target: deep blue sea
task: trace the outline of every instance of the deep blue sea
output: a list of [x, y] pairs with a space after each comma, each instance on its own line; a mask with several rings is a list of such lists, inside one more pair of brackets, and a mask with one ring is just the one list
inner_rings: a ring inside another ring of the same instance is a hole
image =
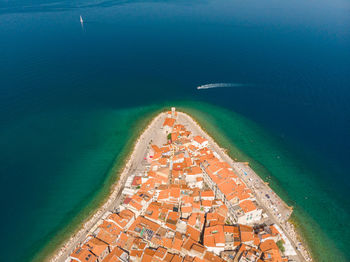
[[[348, 227], [350, 219], [350, 174], [348, 166], [350, 150], [350, 2], [346, 0], [291, 1], [279, 0], [186, 0], [125, 1], [105, 0], [0, 0], [0, 137], [1, 261], [19, 261], [40, 260], [64, 239], [97, 203], [108, 190], [112, 180], [111, 167], [121, 164], [135, 137], [147, 121], [160, 109], [174, 105], [189, 112], [225, 147], [242, 160], [249, 160], [253, 166], [289, 204], [295, 206], [295, 218], [318, 261], [350, 261], [348, 249], [350, 238]], [[235, 83], [237, 86], [200, 90], [196, 86], [209, 83]], [[79, 20], [80, 14], [85, 21], [82, 27]]]

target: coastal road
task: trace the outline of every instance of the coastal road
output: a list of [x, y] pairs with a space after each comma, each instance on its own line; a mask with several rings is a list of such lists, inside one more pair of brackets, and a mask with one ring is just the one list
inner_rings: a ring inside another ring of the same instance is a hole
[[87, 220], [79, 231], [68, 240], [64, 244], [55, 254], [50, 260], [52, 262], [64, 262], [74, 250], [78, 246], [85, 241], [88, 236], [92, 234], [97, 225], [102, 222], [102, 220], [108, 212], [114, 212], [120, 205], [123, 199], [122, 192], [124, 188], [127, 178], [131, 175], [137, 174], [145, 171], [146, 168], [144, 160], [151, 142], [158, 145], [166, 144], [166, 136], [159, 132], [163, 132], [162, 125], [166, 116], [166, 113], [162, 113], [155, 118], [153, 120], [144, 131], [137, 141], [134, 149], [119, 178], [118, 182], [114, 187], [113, 191], [110, 197], [102, 207], [97, 210], [92, 217]]
[[[96, 228], [96, 224], [100, 222], [107, 212], [112, 212], [118, 208], [123, 198], [122, 194], [127, 178], [131, 175], [137, 174], [144, 171], [146, 167], [144, 159], [147, 153], [151, 140], [153, 144], [161, 145], [166, 143], [166, 137], [161, 128], [166, 114], [164, 112], [154, 119], [137, 141], [135, 148], [120, 177], [119, 180], [107, 202], [85, 223], [83, 229], [70, 239], [51, 261], [64, 262], [71, 252], [91, 234], [91, 230]], [[236, 172], [242, 179], [252, 190], [255, 194], [258, 203], [268, 215], [271, 221], [280, 227], [296, 249], [295, 238], [290, 237], [292, 231], [287, 228], [285, 221], [289, 218], [291, 211], [288, 207], [265, 183], [250, 167], [238, 162], [233, 161], [226, 153], [224, 149], [219, 147], [211, 137], [207, 135], [195, 121], [187, 115], [179, 112], [177, 122], [185, 125], [187, 129], [191, 131], [193, 135], [200, 135], [208, 139], [211, 149], [219, 154], [222, 159], [230, 164]], [[297, 250], [298, 256], [294, 258], [297, 261], [305, 261], [299, 250]], [[270, 212], [271, 206], [271, 200], [277, 211]], [[267, 193], [270, 198], [265, 200]], [[277, 214], [281, 214], [280, 218]]]
[[[311, 261], [306, 251], [306, 250], [298, 240], [296, 232], [294, 230], [292, 225], [287, 222], [291, 214], [291, 210], [278, 195], [274, 193], [272, 189], [248, 166], [243, 163], [235, 161], [226, 154], [226, 150], [222, 148], [206, 133], [203, 130], [193, 119], [186, 114], [179, 112], [178, 115], [178, 121], [186, 126], [186, 128], [191, 131], [193, 135], [201, 135], [209, 141], [209, 147], [218, 154], [225, 161], [230, 164], [236, 173], [246, 184], [253, 192], [259, 205], [265, 212], [273, 223], [280, 227], [285, 235], [292, 244], [298, 256], [291, 257], [296, 261]], [[267, 198], [266, 195], [270, 196], [267, 200], [263, 198]]]

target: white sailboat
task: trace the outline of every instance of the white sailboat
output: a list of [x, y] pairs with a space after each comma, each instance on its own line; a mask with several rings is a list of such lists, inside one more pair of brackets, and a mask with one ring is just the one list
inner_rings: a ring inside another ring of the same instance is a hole
[[83, 27], [83, 19], [81, 15], [80, 16], [80, 22]]

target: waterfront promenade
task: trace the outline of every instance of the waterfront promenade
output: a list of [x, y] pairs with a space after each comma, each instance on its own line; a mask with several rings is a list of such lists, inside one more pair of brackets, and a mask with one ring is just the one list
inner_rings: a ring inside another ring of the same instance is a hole
[[[279, 229], [283, 231], [287, 248], [288, 255], [295, 261], [311, 261], [307, 251], [300, 242], [293, 226], [288, 221], [293, 209], [287, 206], [256, 173], [245, 163], [237, 162], [231, 159], [226, 153], [225, 149], [221, 148], [190, 116], [182, 112], [178, 112], [177, 121], [184, 125], [186, 129], [191, 131], [193, 136], [199, 135], [207, 139], [210, 142], [208, 148], [217, 153], [222, 160], [230, 164], [237, 174], [253, 192], [259, 205], [267, 213], [266, 221], [272, 222], [277, 225]], [[144, 159], [147, 154], [150, 144], [152, 143], [161, 145], [166, 143], [166, 138], [162, 132], [162, 125], [167, 113], [162, 113], [155, 117], [138, 139], [132, 152], [119, 178], [118, 182], [114, 187], [110, 196], [103, 206], [84, 224], [82, 228], [65, 243], [50, 260], [53, 262], [63, 262], [75, 248], [79, 245], [95, 230], [97, 225], [111, 212], [117, 210], [122, 200], [122, 192], [127, 178], [131, 175], [139, 173], [144, 171], [147, 164]]]
[[301, 241], [300, 237], [297, 233], [293, 224], [287, 221], [292, 213], [292, 208], [287, 205], [268, 185], [268, 184], [261, 179], [247, 163], [237, 162], [227, 155], [226, 150], [218, 145], [213, 138], [208, 135], [192, 117], [185, 113], [179, 112], [178, 115], [179, 119], [188, 129], [192, 131], [193, 135], [201, 135], [209, 141], [209, 148], [218, 153], [222, 159], [231, 165], [235, 171], [237, 175], [239, 175], [247, 185], [253, 192], [258, 202], [269, 216], [269, 219], [278, 225], [283, 231], [295, 250], [296, 255], [292, 256], [298, 262], [301, 258], [305, 261], [312, 261], [311, 257]]
[[143, 132], [136, 142], [131, 155], [128, 159], [125, 166], [118, 179], [117, 183], [113, 186], [112, 191], [107, 201], [96, 211], [94, 215], [87, 220], [79, 230], [79, 231], [72, 235], [56, 252], [49, 260], [52, 262], [64, 262], [69, 255], [79, 244], [83, 242], [86, 237], [91, 234], [93, 230], [102, 220], [108, 213], [116, 210], [120, 204], [122, 199], [122, 191], [129, 175], [143, 171], [145, 167], [144, 157], [146, 156], [149, 145], [151, 141], [155, 143], [163, 144], [167, 141], [164, 137], [159, 135], [166, 113], [162, 113], [155, 117]]

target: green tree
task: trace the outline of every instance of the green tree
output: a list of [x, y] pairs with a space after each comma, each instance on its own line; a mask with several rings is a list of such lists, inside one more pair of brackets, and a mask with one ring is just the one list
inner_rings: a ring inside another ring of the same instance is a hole
[[281, 252], [284, 253], [285, 251], [284, 244], [283, 246], [284, 242], [283, 240], [280, 240], [276, 242], [277, 245]]

